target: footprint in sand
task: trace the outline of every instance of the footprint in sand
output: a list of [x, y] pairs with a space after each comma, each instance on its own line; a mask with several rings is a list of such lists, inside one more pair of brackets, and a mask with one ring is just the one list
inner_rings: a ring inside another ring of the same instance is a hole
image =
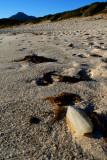
[[107, 50], [107, 47], [105, 45], [101, 45], [99, 46], [93, 46], [92, 52], [95, 53], [95, 52], [99, 52]]
[[66, 76], [76, 76], [76, 69], [74, 68], [67, 68], [69, 69], [65, 69], [62, 74]]
[[24, 63], [20, 65], [20, 69], [18, 70], [24, 70], [28, 69], [30, 65], [28, 63]]
[[9, 70], [18, 69], [14, 66], [11, 66], [7, 67], [4, 69]]
[[101, 47], [94, 47], [94, 49], [92, 49], [92, 51], [93, 53], [98, 52], [102, 51], [101, 50]]
[[107, 69], [106, 71], [105, 67], [101, 66], [96, 67], [98, 68], [93, 69], [90, 73], [91, 78], [94, 78], [98, 76], [99, 78], [99, 76], [104, 77], [106, 77], [107, 75]]

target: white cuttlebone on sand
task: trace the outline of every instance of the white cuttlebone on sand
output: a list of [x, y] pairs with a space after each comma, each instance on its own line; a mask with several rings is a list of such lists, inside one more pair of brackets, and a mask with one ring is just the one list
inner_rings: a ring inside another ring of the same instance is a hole
[[66, 115], [66, 121], [70, 130], [74, 132], [78, 135], [80, 135], [80, 136], [85, 134], [86, 133], [91, 133], [93, 130], [93, 125], [91, 121], [88, 117], [87, 114], [80, 110], [74, 106], [68, 106], [68, 109]]

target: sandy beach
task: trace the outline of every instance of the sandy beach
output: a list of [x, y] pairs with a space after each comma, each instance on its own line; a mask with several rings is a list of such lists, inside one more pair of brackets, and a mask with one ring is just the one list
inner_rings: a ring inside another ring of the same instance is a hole
[[[45, 99], [48, 97], [54, 97], [62, 94], [63, 93], [72, 93], [78, 95], [82, 100], [74, 105], [86, 111], [87, 110], [93, 111], [100, 119], [100, 117], [106, 121], [100, 122], [105, 128], [107, 125], [102, 123], [107, 121], [107, 19], [75, 18], [73, 19], [51, 23], [48, 21], [38, 24], [30, 24], [12, 28], [0, 29], [0, 159], [3, 160], [87, 160], [107, 160], [107, 141], [105, 136], [102, 131], [98, 128], [89, 136], [81, 136], [79, 137], [74, 133], [70, 131], [67, 125], [65, 115], [59, 121], [54, 121], [57, 105], [50, 103], [50, 101]], [[29, 55], [43, 56], [51, 61], [47, 62], [39, 63], [36, 64], [28, 61], [20, 60]], [[60, 80], [61, 76], [78, 77], [82, 75], [83, 79], [72, 83], [68, 81]], [[43, 75], [51, 71], [51, 83], [41, 82]], [[69, 104], [64, 106], [66, 111]], [[35, 117], [34, 122], [31, 117]]]

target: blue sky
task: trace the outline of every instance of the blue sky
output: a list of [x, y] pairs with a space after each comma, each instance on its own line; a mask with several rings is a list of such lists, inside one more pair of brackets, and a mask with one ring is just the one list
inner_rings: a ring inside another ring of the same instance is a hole
[[0, 0], [0, 18], [7, 18], [17, 13], [18, 12], [24, 12], [26, 14], [34, 16], [39, 17], [50, 14], [53, 14], [66, 11], [75, 9], [83, 6], [88, 5], [95, 2], [106, 2], [106, 0]]

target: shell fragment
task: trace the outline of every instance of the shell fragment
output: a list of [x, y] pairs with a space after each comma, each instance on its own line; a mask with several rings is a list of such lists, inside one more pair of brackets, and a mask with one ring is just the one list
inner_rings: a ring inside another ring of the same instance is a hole
[[84, 135], [86, 133], [91, 133], [93, 130], [93, 125], [91, 121], [85, 113], [77, 108], [73, 106], [68, 106], [67, 114], [66, 115], [66, 119], [68, 126], [70, 129], [70, 130], [74, 132], [78, 135]]

